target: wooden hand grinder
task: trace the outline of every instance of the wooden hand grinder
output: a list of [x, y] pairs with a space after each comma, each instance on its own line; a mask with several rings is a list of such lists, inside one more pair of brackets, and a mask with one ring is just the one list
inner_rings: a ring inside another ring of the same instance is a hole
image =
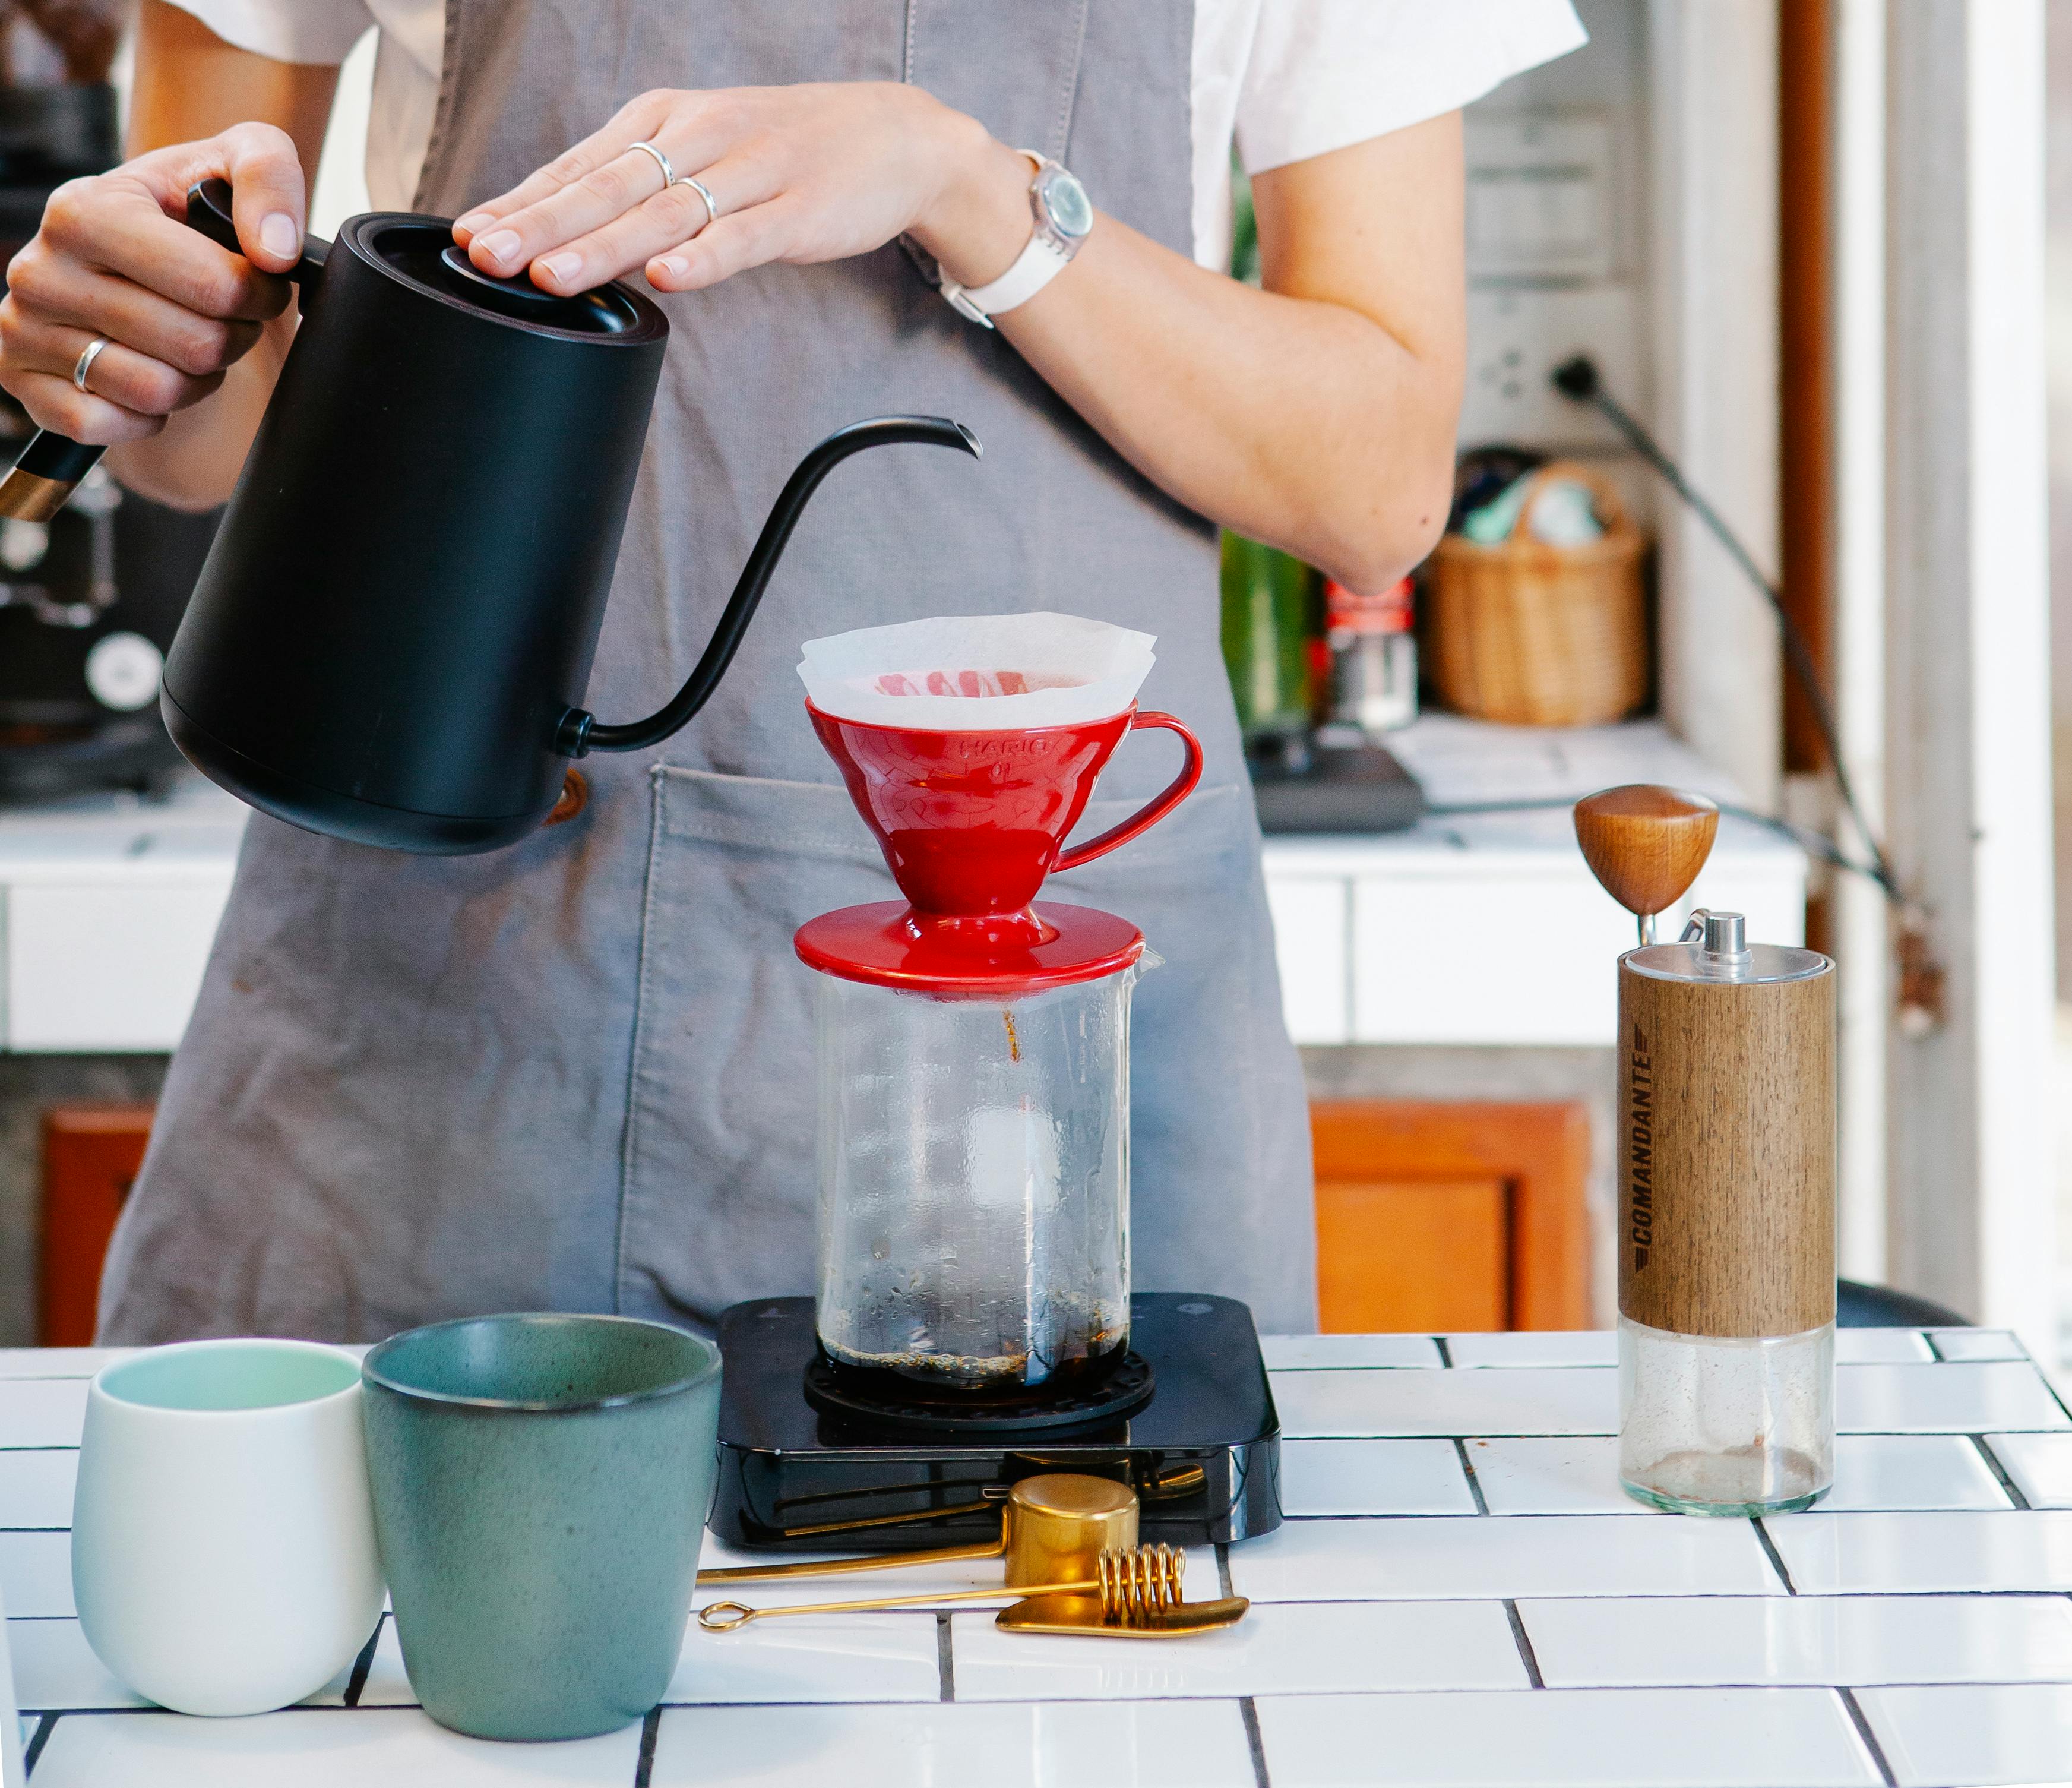
[[1832, 1481], [1836, 1197], [1835, 972], [1832, 962], [1813, 950], [1747, 943], [1741, 914], [1696, 910], [1676, 943], [1654, 943], [1652, 917], [1680, 899], [1704, 865], [1718, 826], [1717, 808], [1704, 797], [1644, 785], [1607, 790], [1577, 804], [1575, 825], [1585, 858], [1609, 892], [1641, 920], [1641, 945], [1619, 958], [1618, 1226], [1622, 1365], [1622, 1476], [1631, 1491], [1659, 1506], [1744, 1513], [1805, 1505]]

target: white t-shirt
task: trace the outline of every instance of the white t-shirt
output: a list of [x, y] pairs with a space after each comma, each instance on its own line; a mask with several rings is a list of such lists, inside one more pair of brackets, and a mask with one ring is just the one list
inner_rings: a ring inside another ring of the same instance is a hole
[[[1587, 37], [1569, 0], [1197, 0], [1191, 59], [1194, 259], [1211, 269], [1227, 265], [1231, 228], [1231, 144], [1251, 175], [1327, 153], [1461, 108], [1515, 73], [1581, 47]], [[380, 29], [365, 161], [369, 200], [376, 209], [409, 209], [432, 127], [442, 58], [444, 0], [173, 0], [229, 43], [285, 61], [336, 64], [372, 24]]]

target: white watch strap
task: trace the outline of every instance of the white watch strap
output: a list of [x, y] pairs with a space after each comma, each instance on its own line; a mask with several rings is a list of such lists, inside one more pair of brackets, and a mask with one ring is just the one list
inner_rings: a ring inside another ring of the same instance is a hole
[[980, 288], [961, 287], [945, 279], [944, 290], [953, 304], [957, 301], [952, 291], [962, 297], [985, 319], [1011, 311], [1031, 299], [1069, 264], [1069, 258], [1043, 233], [1037, 230], [1013, 263], [1000, 277]]

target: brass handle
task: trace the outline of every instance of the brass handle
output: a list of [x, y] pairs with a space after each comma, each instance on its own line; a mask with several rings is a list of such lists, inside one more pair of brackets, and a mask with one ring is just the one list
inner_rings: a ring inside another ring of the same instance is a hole
[[700, 1584], [791, 1579], [893, 1568], [919, 1563], [986, 1559], [1004, 1556], [1007, 1548], [1005, 1535], [998, 1540], [964, 1546], [872, 1555], [862, 1557], [700, 1570], [695, 1580]]

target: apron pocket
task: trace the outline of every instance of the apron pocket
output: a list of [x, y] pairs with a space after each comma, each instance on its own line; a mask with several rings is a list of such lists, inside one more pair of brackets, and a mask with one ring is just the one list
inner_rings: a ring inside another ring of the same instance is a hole
[[812, 973], [796, 958], [791, 935], [805, 920], [832, 908], [898, 897], [896, 888], [841, 786], [738, 777], [659, 764], [653, 771], [652, 832], [643, 919], [639, 991], [623, 1170], [617, 1270], [618, 1308], [708, 1325], [730, 1303], [812, 1288], [816, 1197]]

